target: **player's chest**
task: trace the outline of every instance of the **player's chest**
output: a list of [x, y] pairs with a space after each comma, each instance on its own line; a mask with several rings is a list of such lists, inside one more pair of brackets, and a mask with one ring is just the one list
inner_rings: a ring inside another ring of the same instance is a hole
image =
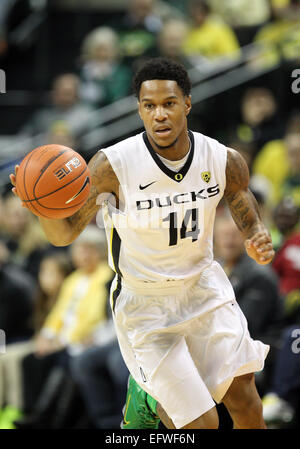
[[221, 183], [215, 175], [208, 170], [203, 171], [203, 175], [196, 170], [191, 169], [180, 183], [170, 179], [163, 175], [154, 177], [150, 175], [145, 176], [141, 173], [136, 175], [136, 186], [132, 186], [130, 190], [126, 193], [127, 215], [130, 217], [131, 223], [135, 223], [137, 227], [152, 225], [157, 227], [172, 226], [176, 227], [183, 223], [195, 223], [211, 211], [215, 209], [222, 196]]

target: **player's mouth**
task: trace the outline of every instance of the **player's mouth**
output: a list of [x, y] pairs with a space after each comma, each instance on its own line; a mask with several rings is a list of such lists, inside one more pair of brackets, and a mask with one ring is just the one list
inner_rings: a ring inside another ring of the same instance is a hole
[[168, 137], [171, 133], [172, 131], [170, 127], [166, 126], [161, 126], [163, 127], [158, 127], [154, 129], [154, 132], [156, 136], [163, 137]]

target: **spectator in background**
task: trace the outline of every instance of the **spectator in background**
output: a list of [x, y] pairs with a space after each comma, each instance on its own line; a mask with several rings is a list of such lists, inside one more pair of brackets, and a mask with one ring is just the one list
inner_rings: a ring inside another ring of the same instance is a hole
[[47, 135], [52, 132], [53, 128], [59, 124], [61, 127], [63, 125], [74, 138], [79, 138], [85, 131], [89, 129], [89, 114], [92, 109], [89, 105], [84, 104], [80, 99], [80, 79], [74, 74], [70, 73], [66, 73], [55, 78], [52, 88], [50, 105], [37, 110], [29, 120], [22, 128], [20, 133], [31, 136], [41, 134], [45, 136], [47, 141]]
[[240, 45], [243, 46], [250, 43], [259, 27], [263, 25], [270, 20], [271, 14], [271, 10], [269, 0], [208, 0], [208, 1], [213, 13], [219, 15], [228, 24], [233, 28], [239, 39]]
[[285, 312], [286, 324], [292, 324], [296, 322], [300, 324], [300, 221], [300, 208], [296, 206], [293, 200], [287, 197], [280, 202], [275, 209], [274, 214], [274, 222], [281, 235], [281, 243], [276, 253], [272, 266], [279, 278], [279, 286], [281, 293], [285, 299]]
[[72, 271], [72, 265], [68, 254], [60, 249], [60, 250], [49, 252], [51, 253], [45, 255], [40, 264], [38, 275], [38, 289], [35, 301], [34, 310], [34, 325], [35, 333], [38, 334], [44, 324], [47, 317], [53, 308], [57, 300], [62, 285], [66, 277], [70, 275]]
[[254, 144], [252, 142], [248, 142], [238, 138], [231, 140], [228, 145], [229, 147], [234, 149], [240, 153], [242, 155], [246, 162], [248, 166], [249, 171], [251, 174], [252, 169], [252, 165], [255, 153], [256, 148]]
[[[193, 66], [190, 60], [185, 56], [183, 51], [183, 47], [186, 37], [188, 29], [186, 22], [178, 19], [171, 19], [166, 21], [163, 26], [157, 37], [156, 46], [149, 51], [145, 53], [144, 58], [153, 57], [166, 57], [175, 60], [180, 63], [184, 65], [186, 69], [190, 69]], [[143, 60], [142, 57], [139, 62]]]
[[113, 322], [111, 318], [105, 327], [101, 326], [95, 333], [91, 346], [77, 356], [73, 357], [70, 364], [71, 370], [71, 374], [79, 388], [84, 401], [87, 413], [94, 428], [99, 429], [105, 429], [120, 428], [120, 424], [122, 417], [122, 408], [126, 398], [127, 384], [129, 373], [121, 354], [115, 331]]
[[290, 169], [288, 174], [284, 180], [282, 186], [280, 194], [281, 197], [290, 196], [294, 201], [299, 208], [300, 206], [300, 132], [298, 133], [291, 133], [287, 135], [285, 141], [287, 149], [287, 156]]
[[[11, 352], [11, 348], [15, 348], [17, 352], [26, 346], [33, 333], [32, 321], [33, 315], [33, 303], [35, 291], [35, 285], [33, 279], [25, 271], [13, 264], [9, 263], [9, 251], [4, 242], [0, 239], [0, 329], [5, 332], [5, 353], [0, 353], [0, 428], [2, 427], [1, 422], [4, 418], [7, 420], [9, 414], [11, 418], [15, 418], [19, 415], [19, 410], [8, 408], [4, 410], [3, 408], [7, 400], [7, 386], [12, 381], [18, 376], [16, 366], [17, 362], [13, 359], [12, 363], [7, 364], [8, 357], [6, 356]], [[10, 397], [16, 394], [15, 390], [9, 389]]]
[[191, 67], [191, 65], [183, 53], [183, 46], [187, 33], [187, 26], [185, 22], [178, 20], [173, 19], [166, 22], [163, 26], [158, 36], [158, 47], [159, 51], [157, 56], [166, 57], [176, 60], [182, 63], [187, 68]]
[[298, 0], [290, 0], [287, 4], [281, 5], [274, 3], [272, 5], [272, 10], [273, 20], [261, 28], [255, 36], [254, 41], [260, 46], [259, 53], [255, 56], [253, 64], [260, 67], [265, 67], [274, 66], [282, 60], [298, 64], [300, 60], [299, 46], [300, 44], [300, 4]]
[[283, 139], [270, 141], [260, 151], [254, 161], [253, 166], [253, 174], [262, 177], [268, 181], [271, 192], [270, 202], [274, 206], [285, 196], [291, 196], [297, 205], [300, 206], [300, 179], [299, 175], [300, 171], [300, 114], [298, 113], [292, 116], [288, 122], [284, 137]]
[[154, 47], [155, 45], [156, 38], [163, 25], [163, 21], [156, 8], [156, 0], [129, 0], [126, 13], [121, 21], [116, 28], [119, 34], [121, 47], [121, 53], [125, 59], [128, 65], [134, 68], [134, 62], [136, 58], [140, 58], [147, 51]]
[[[20, 417], [21, 412], [24, 408], [23, 401], [21, 362], [24, 357], [32, 352], [34, 348], [34, 336], [22, 342], [7, 345], [5, 354], [1, 354], [0, 361], [0, 429], [5, 429], [14, 428], [13, 421]], [[71, 273], [71, 266], [68, 256], [60, 250], [52, 254], [46, 255], [42, 261], [39, 268], [37, 289], [35, 294], [32, 299], [33, 307], [33, 312], [30, 321], [35, 335], [39, 332], [44, 322], [46, 317], [54, 305], [64, 278]], [[13, 313], [20, 313], [12, 303]], [[19, 317], [23, 319], [24, 314]], [[16, 293], [13, 290], [12, 294]]]
[[269, 20], [271, 15], [269, 0], [226, 0], [225, 2], [222, 0], [208, 0], [209, 5], [211, 6], [212, 12], [219, 15], [229, 24], [234, 28], [239, 27], [258, 26], [263, 24]]
[[224, 22], [220, 19], [217, 19], [211, 15], [211, 10], [206, 0], [191, 0], [189, 4], [189, 16], [192, 23], [191, 27], [187, 35], [184, 45], [184, 53], [188, 56], [193, 57], [195, 64], [198, 57], [204, 57], [209, 61], [213, 61], [219, 58], [227, 58], [234, 59], [240, 56], [239, 43], [232, 29]]
[[26, 340], [31, 337], [33, 332], [32, 323], [33, 301], [35, 290], [35, 283], [31, 276], [22, 269], [9, 261], [9, 250], [3, 240], [0, 240], [0, 283], [1, 287], [0, 302], [0, 329], [4, 330], [6, 337], [6, 343], [9, 344], [20, 341]]
[[30, 47], [34, 41], [38, 38], [37, 28], [40, 22], [41, 17], [39, 13], [45, 8], [46, 2], [41, 1], [37, 2], [33, 2], [29, 0], [1, 0], [0, 17], [0, 58], [12, 47], [18, 47], [22, 49]]
[[81, 55], [82, 66], [80, 74], [81, 82], [81, 99], [94, 108], [98, 108], [109, 104], [129, 94], [131, 89], [131, 70], [120, 61], [120, 51], [118, 37], [116, 33], [110, 27], [100, 27], [95, 29], [87, 35], [82, 44]]
[[37, 278], [38, 268], [42, 257], [50, 246], [48, 241], [46, 239], [44, 233], [40, 231], [37, 219], [26, 208], [21, 206], [17, 198], [10, 193], [5, 197], [4, 204], [4, 214], [3, 218], [4, 226], [4, 233], [10, 253], [10, 261], [22, 267], [35, 278]]
[[281, 338], [281, 347], [277, 357], [272, 375], [272, 380], [267, 392], [262, 399], [264, 419], [269, 428], [299, 428], [300, 387], [300, 367], [299, 346], [300, 324], [299, 322], [285, 329]]
[[[49, 129], [44, 139], [43, 144], [56, 144], [65, 146], [73, 149], [81, 153], [79, 141], [77, 140], [66, 123], [62, 121], [58, 121], [53, 124]], [[85, 154], [82, 156], [85, 157]]]
[[284, 131], [282, 123], [278, 115], [278, 107], [276, 99], [272, 91], [265, 87], [253, 87], [248, 89], [243, 93], [240, 107], [241, 113], [241, 121], [235, 129], [234, 133], [241, 142], [251, 144], [254, 148], [253, 156], [269, 141], [281, 137]]
[[184, 15], [185, 15], [186, 11], [186, 0], [164, 0], [167, 4], [171, 5], [177, 9]]
[[72, 352], [79, 350], [84, 341], [89, 338], [94, 326], [98, 325], [100, 321], [105, 321], [107, 316], [106, 307], [107, 294], [106, 283], [110, 280], [112, 273], [106, 262], [105, 255], [106, 242], [102, 233], [95, 225], [89, 225], [85, 231], [76, 240], [71, 246], [71, 252], [72, 262], [76, 269], [71, 275], [67, 277], [62, 286], [58, 300], [45, 321], [36, 341], [36, 354], [42, 356], [67, 346], [70, 346]]
[[2, 0], [2, 4], [0, 10], [0, 57], [6, 53], [8, 46], [7, 25], [7, 17], [9, 13], [15, 2], [15, 0]]
[[279, 287], [284, 299], [284, 320], [286, 327], [281, 337], [281, 347], [277, 357], [272, 377], [272, 381], [267, 393], [263, 398], [263, 412], [265, 421], [269, 426], [282, 428], [287, 427], [299, 427], [300, 397], [300, 369], [299, 346], [300, 325], [300, 229], [299, 224], [300, 210], [291, 198], [284, 198], [276, 207], [274, 213], [274, 222], [281, 235], [282, 239], [273, 261], [272, 267], [279, 277]]
[[36, 338], [34, 354], [27, 356], [23, 362], [25, 399], [30, 397], [30, 401], [25, 402], [25, 418], [15, 425], [23, 428], [28, 427], [33, 428], [41, 426], [54, 427], [61, 425], [59, 414], [50, 408], [54, 405], [67, 404], [69, 398], [62, 395], [62, 391], [72, 392], [72, 382], [69, 375], [69, 368], [70, 358], [78, 354], [90, 344], [95, 330], [100, 324], [104, 324], [107, 319], [107, 301], [108, 295], [107, 284], [111, 279], [112, 273], [106, 262], [106, 241], [103, 233], [94, 225], [89, 225], [71, 246], [71, 257], [76, 270], [64, 280], [57, 301], [47, 317], [39, 333]]
[[[246, 317], [247, 318], [249, 330], [255, 339], [262, 339], [264, 342], [268, 337], [268, 332], [272, 330], [273, 326], [282, 316], [281, 300], [279, 296], [278, 285], [276, 278], [270, 267], [252, 264], [252, 260], [246, 254], [242, 237], [237, 228], [232, 218], [225, 211], [218, 219], [216, 223], [215, 234], [215, 243], [217, 248], [217, 252], [223, 267], [229, 278], [236, 294], [237, 301]], [[259, 314], [256, 313], [259, 308]]]
[[255, 264], [247, 255], [245, 251], [242, 235], [238, 230], [231, 216], [226, 211], [216, 220], [215, 233], [215, 241], [216, 253], [233, 287], [237, 301], [248, 322], [249, 331], [254, 339], [258, 339], [270, 345], [270, 352], [266, 361], [266, 368], [263, 376], [257, 379], [258, 387], [263, 391], [268, 381], [278, 349], [280, 333], [282, 328], [283, 309], [282, 302], [279, 292], [276, 276], [270, 267]]

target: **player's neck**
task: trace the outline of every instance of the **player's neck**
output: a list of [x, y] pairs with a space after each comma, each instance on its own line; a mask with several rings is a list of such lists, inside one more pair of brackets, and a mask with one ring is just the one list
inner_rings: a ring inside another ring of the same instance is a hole
[[174, 161], [183, 159], [186, 156], [190, 149], [190, 140], [187, 129], [177, 139], [172, 146], [165, 148], [156, 145], [152, 138], [149, 135], [148, 138], [154, 151], [161, 156], [169, 160]]

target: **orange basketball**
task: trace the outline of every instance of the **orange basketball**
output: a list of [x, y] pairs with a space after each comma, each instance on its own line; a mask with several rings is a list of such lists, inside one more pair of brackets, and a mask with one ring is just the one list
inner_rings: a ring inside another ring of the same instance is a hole
[[16, 186], [18, 195], [24, 203], [35, 215], [46, 218], [59, 219], [65, 218], [72, 215], [81, 208], [87, 199], [90, 189], [90, 175], [89, 170], [85, 161], [78, 153], [68, 147], [52, 144], [39, 147], [28, 153], [21, 163], [16, 178]]

